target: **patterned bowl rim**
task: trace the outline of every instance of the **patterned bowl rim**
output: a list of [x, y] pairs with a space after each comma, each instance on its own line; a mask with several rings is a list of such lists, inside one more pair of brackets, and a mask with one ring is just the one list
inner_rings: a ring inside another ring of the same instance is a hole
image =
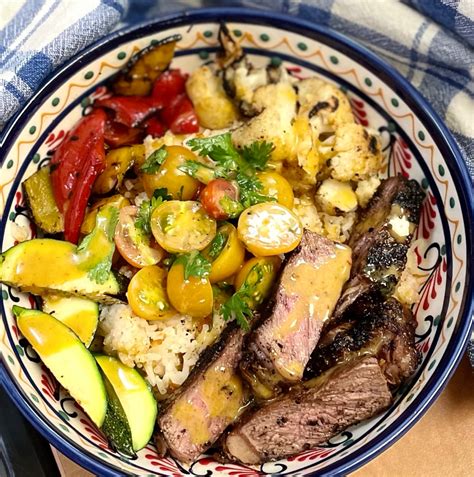
[[[131, 41], [164, 29], [191, 23], [202, 23], [210, 21], [231, 21], [272, 26], [285, 29], [314, 39], [341, 51], [375, 74], [396, 92], [416, 114], [433, 137], [444, 158], [454, 180], [459, 197], [465, 229], [473, 235], [474, 227], [474, 211], [472, 183], [461, 153], [453, 137], [439, 116], [414, 87], [391, 66], [372, 52], [356, 42], [329, 28], [283, 14], [241, 8], [227, 7], [192, 10], [164, 16], [155, 21], [147, 21], [112, 33], [87, 48], [68, 61], [53, 74], [8, 124], [0, 137], [1, 163], [5, 160], [9, 147], [44, 101], [57, 87], [80, 67], [125, 42]], [[318, 472], [318, 475], [336, 475], [348, 473], [363, 465], [380, 453], [402, 436], [418, 421], [441, 392], [460, 361], [468, 342], [474, 308], [474, 282], [471, 270], [468, 265], [466, 283], [457, 327], [443, 356], [444, 366], [440, 365], [423, 390], [409, 405], [410, 415], [403, 419], [405, 413], [397, 419], [399, 425], [378, 435], [354, 454], [341, 459]], [[0, 368], [0, 382], [15, 404], [36, 429], [58, 450], [82, 466], [99, 475], [114, 477], [118, 474], [108, 466], [83, 454], [79, 448], [58, 436], [46, 420], [28, 405], [10, 378], [3, 362]], [[467, 256], [474, 257], [474, 237], [466, 241]]]

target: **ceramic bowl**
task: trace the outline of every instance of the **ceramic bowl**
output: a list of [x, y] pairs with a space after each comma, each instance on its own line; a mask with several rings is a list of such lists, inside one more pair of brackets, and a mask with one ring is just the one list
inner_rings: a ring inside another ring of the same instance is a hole
[[189, 467], [169, 458], [160, 458], [151, 442], [134, 460], [127, 460], [110, 448], [106, 440], [64, 390], [56, 388], [55, 382], [16, 327], [11, 311], [13, 304], [34, 305], [32, 297], [2, 285], [0, 307], [3, 324], [0, 345], [2, 357], [1, 380], [10, 397], [30, 421], [55, 447], [81, 465], [98, 475], [196, 475], [247, 476], [261, 474], [298, 475], [346, 473], [365, 463], [408, 430], [435, 399], [447, 381], [464, 351], [470, 326], [473, 292], [472, 270], [467, 266], [473, 255], [470, 232], [473, 228], [471, 185], [459, 151], [443, 123], [416, 91], [388, 65], [367, 50], [337, 33], [310, 23], [275, 14], [241, 10], [221, 9], [198, 11], [171, 17], [115, 33], [78, 55], [51, 77], [8, 126], [2, 137], [0, 176], [0, 209], [2, 213], [0, 232], [0, 249], [5, 250], [14, 244], [19, 225], [27, 225], [30, 236], [35, 237], [35, 227], [27, 217], [21, 182], [50, 159], [52, 151], [71, 127], [89, 107], [91, 100], [105, 94], [104, 82], [121, 68], [136, 51], [175, 32], [182, 35], [173, 64], [188, 72], [215, 56], [219, 21], [224, 20], [256, 64], [282, 63], [297, 77], [316, 75], [336, 84], [348, 94], [358, 122], [380, 131], [386, 158], [386, 175], [401, 174], [419, 181], [427, 194], [417, 235], [425, 241], [417, 248], [419, 273], [426, 277], [419, 304], [413, 308], [417, 319], [416, 344], [422, 354], [422, 363], [413, 378], [397, 393], [393, 406], [381, 415], [348, 429], [321, 446], [288, 459], [252, 467], [230, 464], [223, 465], [204, 455]]

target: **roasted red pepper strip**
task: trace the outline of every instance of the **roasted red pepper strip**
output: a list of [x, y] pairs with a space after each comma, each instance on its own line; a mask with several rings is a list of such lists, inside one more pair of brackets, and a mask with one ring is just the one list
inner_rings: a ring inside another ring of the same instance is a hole
[[80, 229], [85, 213], [94, 180], [105, 169], [105, 159], [104, 136], [106, 115], [103, 110], [97, 109], [80, 120], [55, 152], [51, 162], [51, 176], [54, 194], [59, 208], [65, 215], [65, 239], [77, 244]]
[[141, 123], [145, 119], [163, 106], [158, 100], [151, 97], [129, 96], [114, 96], [106, 99], [95, 101], [93, 106], [107, 108], [113, 110], [115, 114], [114, 120], [129, 127], [134, 127]]
[[151, 136], [155, 138], [163, 136], [167, 129], [167, 128], [158, 118], [154, 117], [152, 117], [146, 121], [146, 134]]
[[188, 75], [186, 74], [182, 74], [179, 69], [172, 69], [162, 73], [156, 80], [153, 87], [152, 96], [154, 100], [166, 107], [179, 95], [183, 94], [185, 91], [185, 85]]
[[145, 133], [141, 128], [131, 128], [120, 123], [115, 122], [109, 119], [106, 121], [105, 132], [105, 140], [106, 144], [113, 148], [117, 148], [126, 145], [132, 145], [143, 141]]
[[192, 104], [186, 94], [184, 93], [174, 99], [169, 106], [166, 106], [161, 112], [160, 116], [171, 131], [175, 134], [184, 134], [198, 132], [199, 128], [198, 120]]

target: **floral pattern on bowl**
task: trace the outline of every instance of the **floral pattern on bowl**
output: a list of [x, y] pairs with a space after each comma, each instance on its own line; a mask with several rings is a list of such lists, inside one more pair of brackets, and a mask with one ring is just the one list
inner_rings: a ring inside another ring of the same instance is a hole
[[[363, 52], [355, 59], [353, 49], [336, 36], [275, 15], [240, 12], [235, 22], [230, 14], [228, 25], [255, 64], [282, 63], [296, 76], [305, 77], [315, 74], [338, 85], [349, 95], [357, 121], [381, 132], [386, 159], [386, 175], [401, 174], [418, 180], [427, 194], [417, 235], [425, 241], [416, 249], [419, 272], [426, 277], [419, 304], [413, 309], [417, 319], [416, 344], [423, 356], [422, 363], [412, 380], [397, 393], [394, 405], [383, 414], [344, 431], [324, 445], [285, 460], [263, 464], [257, 467], [218, 463], [206, 455], [187, 467], [171, 458], [160, 458], [151, 443], [139, 453], [137, 460], [128, 460], [109, 447], [106, 439], [65, 391], [56, 387], [56, 383], [27, 342], [19, 333], [11, 312], [12, 304], [35, 307], [34, 298], [2, 284], [0, 306], [4, 327], [0, 339], [0, 349], [3, 357], [2, 382], [19, 407], [59, 450], [91, 470], [102, 475], [197, 475], [250, 476], [262, 474], [298, 475], [351, 470], [381, 450], [408, 428], [437, 394], [461, 354], [469, 330], [469, 272], [467, 267], [470, 245], [466, 240], [466, 228], [469, 224], [458, 168], [454, 163], [452, 148], [429, 121], [420, 119], [418, 103], [373, 58], [363, 60]], [[20, 183], [49, 160], [54, 150], [77, 119], [88, 110], [91, 101], [106, 94], [105, 80], [123, 66], [134, 53], [151, 42], [175, 33], [182, 34], [173, 66], [189, 71], [212, 58], [216, 51], [218, 24], [209, 12], [135, 29], [121, 37], [116, 36], [93, 49], [81, 61], [75, 60], [52, 79], [5, 133], [2, 150], [3, 160], [0, 170], [1, 250], [5, 250], [26, 237], [24, 225], [29, 239], [37, 234], [27, 215]]]

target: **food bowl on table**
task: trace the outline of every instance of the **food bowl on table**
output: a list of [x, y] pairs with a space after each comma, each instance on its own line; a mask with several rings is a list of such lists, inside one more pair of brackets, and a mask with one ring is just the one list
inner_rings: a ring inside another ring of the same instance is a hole
[[173, 66], [188, 72], [211, 59], [218, 49], [217, 32], [223, 20], [255, 64], [282, 64], [298, 77], [316, 75], [340, 87], [349, 97], [358, 123], [380, 131], [386, 162], [386, 176], [400, 174], [419, 181], [426, 194], [416, 235], [422, 240], [416, 250], [418, 271], [426, 278], [419, 303], [413, 309], [417, 321], [416, 345], [423, 358], [414, 376], [398, 390], [392, 406], [383, 413], [346, 430], [315, 449], [310, 449], [290, 458], [254, 466], [217, 462], [210, 456], [202, 456], [188, 466], [170, 457], [161, 458], [151, 442], [131, 460], [113, 450], [101, 433], [64, 390], [58, 390], [48, 371], [20, 333], [11, 310], [13, 305], [34, 307], [33, 297], [1, 284], [1, 310], [3, 325], [0, 346], [2, 356], [1, 381], [9, 396], [33, 425], [60, 451], [84, 467], [99, 475], [248, 475], [265, 474], [298, 475], [346, 473], [367, 462], [405, 433], [427, 409], [443, 388], [461, 357], [468, 339], [472, 313], [474, 283], [469, 265], [473, 252], [469, 238], [474, 225], [470, 180], [461, 155], [449, 132], [428, 104], [399, 74], [369, 51], [334, 31], [282, 15], [237, 9], [208, 9], [172, 16], [112, 34], [75, 57], [50, 78], [5, 129], [1, 140], [0, 205], [2, 216], [0, 231], [0, 250], [12, 247], [27, 228], [27, 238], [35, 238], [36, 231], [26, 212], [21, 183], [50, 159], [48, 154], [89, 107], [91, 100], [103, 94], [105, 81], [126, 64], [133, 54], [153, 42], [177, 33], [183, 37], [177, 45]]

